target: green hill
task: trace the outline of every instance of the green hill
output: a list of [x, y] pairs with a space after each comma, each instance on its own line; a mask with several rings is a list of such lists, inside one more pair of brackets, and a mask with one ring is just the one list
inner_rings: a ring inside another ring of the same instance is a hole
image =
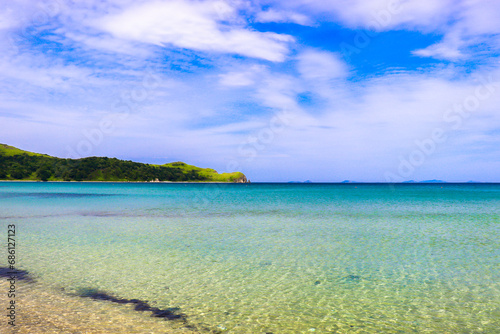
[[50, 156], [42, 154], [30, 152], [19, 149], [15, 147], [4, 144], [0, 144], [0, 155], [8, 156], [23, 155], [23, 154], [31, 156], [39, 156], [50, 157]]
[[240, 172], [218, 174], [214, 169], [196, 167], [182, 162], [177, 162], [161, 165], [147, 164], [104, 157], [91, 157], [79, 159], [63, 159], [42, 154], [25, 151], [0, 143], [0, 180], [30, 180], [53, 181], [157, 181], [184, 182], [235, 182], [242, 183], [247, 182], [245, 175]]

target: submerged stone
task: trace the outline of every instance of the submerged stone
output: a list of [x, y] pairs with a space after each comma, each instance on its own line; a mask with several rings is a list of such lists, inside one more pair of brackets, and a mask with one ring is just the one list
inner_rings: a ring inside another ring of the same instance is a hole
[[341, 280], [347, 282], [359, 282], [361, 280], [361, 276], [357, 275], [350, 274], [342, 278]]
[[155, 317], [162, 318], [169, 320], [181, 320], [186, 322], [187, 317], [184, 313], [179, 313], [179, 308], [175, 308], [161, 309], [154, 307], [150, 306], [147, 301], [143, 301], [138, 299], [129, 299], [117, 297], [111, 295], [93, 288], [86, 288], [78, 290], [78, 296], [89, 298], [96, 300], [100, 300], [109, 301], [120, 304], [134, 304], [134, 310], [142, 312], [147, 311], [152, 312], [151, 317]]

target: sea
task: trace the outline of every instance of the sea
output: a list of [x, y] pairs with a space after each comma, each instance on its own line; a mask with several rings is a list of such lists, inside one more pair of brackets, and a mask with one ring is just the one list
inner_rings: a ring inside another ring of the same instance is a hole
[[[244, 184], [57, 182], [0, 182], [1, 267], [8, 267], [7, 239], [8, 225], [15, 225], [16, 268], [33, 278], [38, 290], [48, 294], [81, 298], [89, 307], [78, 311], [102, 323], [103, 317], [92, 317], [102, 305], [119, 308], [126, 303], [135, 317], [152, 318], [167, 329], [185, 329], [203, 333], [500, 333], [500, 184], [315, 184], [286, 184], [258, 183]], [[51, 299], [47, 296], [44, 307], [51, 307]], [[9, 303], [3, 295], [1, 309]], [[17, 318], [21, 327], [24, 319]]]

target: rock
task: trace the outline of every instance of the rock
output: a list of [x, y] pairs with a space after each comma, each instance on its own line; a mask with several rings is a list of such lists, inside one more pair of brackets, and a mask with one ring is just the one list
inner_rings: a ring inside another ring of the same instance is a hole
[[361, 277], [360, 276], [351, 274], [352, 275], [349, 275], [345, 277], [344, 276], [344, 280], [352, 282], [357, 282], [361, 280]]
[[239, 178], [234, 181], [236, 183], [251, 183], [250, 180], [247, 180], [246, 176], [243, 175], [243, 176]]

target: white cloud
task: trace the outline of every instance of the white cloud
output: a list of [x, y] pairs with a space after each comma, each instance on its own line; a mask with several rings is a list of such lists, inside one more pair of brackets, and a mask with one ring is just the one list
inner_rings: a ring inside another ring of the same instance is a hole
[[99, 36], [91, 35], [76, 31], [68, 31], [64, 33], [67, 38], [79, 44], [83, 44], [86, 49], [90, 49], [97, 50], [115, 55], [120, 54], [128, 55], [140, 58], [145, 58], [153, 53], [150, 49], [138, 47], [135, 43], [128, 40], [123, 40], [115, 38], [111, 36]]
[[475, 36], [485, 34], [496, 34], [500, 33], [500, 2], [493, 0], [462, 0], [460, 11], [457, 12], [456, 16], [458, 20], [457, 25], [459, 27], [463, 30], [464, 35], [469, 36]]
[[[446, 110], [473, 93], [477, 84], [468, 77], [453, 81], [444, 71], [430, 74], [401, 73], [368, 79], [354, 86], [342, 81], [335, 85], [316, 86], [310, 84], [312, 79], [281, 74], [266, 67], [254, 66], [247, 70], [235, 69], [220, 77], [225, 86], [209, 85], [214, 76], [198, 75], [190, 80], [184, 78], [180, 84], [157, 87], [148, 99], [138, 105], [128, 119], [116, 123], [114, 132], [106, 136], [101, 144], [94, 148], [92, 155], [111, 155], [145, 161], [147, 157], [165, 156], [157, 163], [180, 160], [217, 168], [224, 172], [227, 161], [236, 160], [241, 164], [241, 168], [251, 179], [282, 181], [302, 178], [317, 181], [337, 181], [353, 178], [360, 181], [384, 181], [384, 172], [397, 170], [399, 156], [405, 157], [416, 148], [414, 142], [428, 137], [434, 127], [450, 127], [442, 118]], [[13, 112], [27, 119], [1, 117], [2, 133], [13, 144], [42, 152], [48, 152], [44, 147], [52, 147], [49, 153], [64, 156], [67, 143], [75, 147], [82, 140], [88, 140], [82, 133], [95, 128], [102, 115], [73, 108], [91, 98], [103, 101], [99, 103], [105, 115], [112, 111], [113, 101], [120, 96], [113, 88], [124, 86], [118, 80], [105, 86], [97, 96], [86, 96], [73, 93], [59, 100], [39, 99], [47, 92], [41, 89], [35, 97], [29, 90], [23, 103], [1, 103], [0, 112]], [[489, 132], [496, 131], [500, 120], [496, 107], [500, 101], [498, 92], [482, 102], [480, 107], [465, 120], [460, 130], [447, 133], [449, 137], [411, 178], [418, 179], [432, 178], [456, 157], [454, 150], [460, 144], [461, 166], [471, 164], [494, 176], [489, 164], [476, 162], [477, 146], [498, 144]], [[256, 142], [264, 147], [251, 162], [239, 153], [238, 147], [247, 141], [249, 135], [257, 138], [263, 129], [269, 129], [270, 119], [282, 110], [287, 110], [293, 116], [283, 130], [276, 133], [272, 141]], [[307, 113], [297, 104], [297, 95], [304, 87], [325, 96], [336, 96], [313, 112]], [[235, 115], [238, 110], [227, 106], [244, 98], [259, 104], [267, 111], [246, 115]], [[335, 59], [336, 55], [310, 50], [300, 56], [312, 63]], [[238, 94], [238, 78], [248, 80], [244, 96]], [[67, 75], [69, 70], [55, 69], [51, 74]], [[448, 177], [460, 178], [460, 172], [451, 172]], [[471, 178], [482, 179], [479, 174], [469, 174]], [[136, 86], [140, 88], [140, 77], [137, 72]], [[344, 90], [344, 94], [337, 94], [338, 86]], [[494, 158], [482, 155], [488, 162]], [[133, 81], [124, 87], [134, 87]], [[84, 76], [78, 80], [87, 82]]]
[[220, 77], [220, 82], [222, 85], [229, 86], [249, 86], [254, 84], [255, 82], [251, 73], [245, 72], [229, 72], [231, 73], [227, 73], [219, 75]]
[[315, 14], [323, 20], [330, 20], [340, 22], [345, 25], [352, 28], [365, 28], [369, 27], [378, 30], [387, 30], [403, 26], [428, 29], [432, 27], [436, 28], [445, 23], [453, 10], [455, 1], [451, 0], [436, 1], [432, 0], [347, 0], [325, 1], [303, 0], [291, 0], [286, 2], [272, 1], [275, 6], [294, 9], [302, 12]]
[[230, 71], [219, 75], [219, 81], [221, 85], [225, 86], [234, 87], [238, 87], [251, 86], [258, 82], [262, 79], [262, 75], [267, 75], [267, 67], [260, 65], [253, 65], [246, 69], [239, 69]]
[[[499, 70], [480, 69], [471, 76], [458, 79], [447, 68], [429, 73], [401, 72], [367, 79], [360, 83], [337, 81], [335, 85], [311, 85], [310, 80], [304, 77], [290, 77], [270, 72], [262, 74], [260, 83], [255, 86], [256, 98], [275, 113], [286, 110], [293, 116], [283, 131], [277, 132], [271, 142], [256, 142], [255, 147], [262, 146], [256, 157], [245, 165], [245, 170], [260, 176], [260, 180], [291, 180], [283, 171], [282, 165], [287, 165], [287, 171], [294, 179], [309, 178], [312, 172], [321, 177], [318, 181], [329, 181], [355, 178], [360, 181], [385, 181], [384, 174], [388, 172], [397, 173], [400, 157], [407, 158], [418, 147], [415, 142], [428, 139], [436, 128], [444, 129], [447, 140], [443, 143], [437, 143], [435, 152], [426, 157], [425, 163], [410, 176], [414, 179], [431, 179], [446, 170], [441, 178], [450, 180], [467, 181], [461, 177], [461, 172], [446, 169], [457, 155], [457, 148], [464, 161], [486, 169], [475, 174], [469, 174], [471, 178], [482, 179], [481, 172], [489, 173], [487, 177], [492, 180], [492, 168], [483, 163], [477, 164], [476, 155], [483, 150], [485, 145], [499, 144], [498, 139], [492, 139], [491, 131], [499, 131], [500, 114], [495, 107], [500, 101], [500, 86], [497, 82], [492, 94], [484, 99], [480, 99], [479, 104], [462, 122], [459, 129], [454, 129], [455, 122], [444, 118], [449, 109], [474, 97], [482, 81], [475, 81], [476, 76], [486, 76], [489, 72], [498, 75]], [[332, 96], [307, 112], [297, 104], [297, 95], [303, 89], [307, 89], [317, 96]], [[268, 123], [252, 132], [251, 138], [258, 138], [259, 134], [268, 131], [272, 114], [259, 117]], [[245, 162], [246, 156], [242, 154], [239, 159]], [[481, 96], [488, 92], [481, 88]], [[482, 155], [488, 161], [492, 160], [486, 155]], [[244, 147], [252, 149], [252, 143]], [[364, 175], [362, 180], [357, 175]]]
[[467, 56], [460, 51], [466, 44], [460, 38], [459, 34], [454, 34], [448, 33], [442, 42], [431, 45], [424, 49], [416, 50], [412, 52], [415, 55], [423, 57], [430, 57], [434, 58], [454, 61], [463, 59]]
[[441, 29], [444, 34], [443, 41], [430, 46], [424, 49], [414, 51], [414, 54], [421, 56], [455, 61], [473, 57], [473, 51], [468, 48], [483, 44], [494, 50], [500, 49], [500, 44], [497, 36], [500, 34], [500, 4], [498, 1], [482, 0], [464, 0], [459, 2], [455, 3], [455, 10], [451, 12], [449, 17], [450, 23]]
[[68, 90], [73, 84], [80, 85], [82, 81], [89, 83], [94, 80], [90, 79], [91, 71], [87, 69], [83, 69], [73, 65], [66, 65], [48, 62], [46, 59], [35, 59], [22, 55], [17, 55], [13, 62], [8, 59], [0, 59], [0, 77], [4, 83], [8, 80], [21, 81], [27, 85], [36, 86], [44, 88], [57, 88], [57, 90]]
[[258, 12], [256, 16], [255, 21], [264, 23], [269, 22], [277, 22], [275, 23], [287, 22], [296, 23], [302, 25], [312, 25], [312, 20], [307, 16], [303, 14], [291, 11], [278, 11], [273, 9], [269, 9], [265, 11]]
[[[206, 1], [202, 2], [186, 1], [174, 1], [164, 2], [154, 2], [142, 4], [127, 8], [121, 13], [107, 15], [93, 22], [93, 26], [111, 34], [116, 38], [161, 46], [173, 45], [177, 47], [201, 51], [237, 54], [272, 61], [283, 61], [288, 51], [288, 43], [295, 41], [291, 36], [267, 32], [259, 32], [247, 29], [238, 23], [238, 18], [233, 8], [223, 2]], [[232, 21], [231, 25], [225, 24], [224, 21]]]
[[458, 48], [449, 45], [445, 43], [438, 43], [430, 46], [424, 49], [416, 50], [412, 52], [415, 55], [423, 57], [430, 57], [438, 59], [449, 60], [454, 61], [465, 57]]
[[346, 77], [348, 73], [348, 69], [345, 63], [337, 54], [324, 51], [308, 50], [298, 55], [298, 67], [299, 71], [303, 77], [309, 80], [326, 80], [342, 78]]
[[500, 2], [495, 0], [444, 0], [440, 1], [430, 0], [341, 0], [331, 1], [291, 0], [286, 2], [274, 1], [267, 1], [279, 9], [272, 9], [276, 11], [297, 11], [317, 20], [338, 22], [349, 28], [379, 31], [402, 30], [416, 30], [425, 33], [435, 33], [443, 35], [443, 40], [436, 44], [414, 51], [415, 55], [455, 61], [473, 57], [477, 49], [500, 50]]
[[48, 8], [45, 8], [45, 4], [41, 3], [35, 5], [28, 0], [21, 0], [17, 1], [9, 1], [1, 4], [2, 8], [0, 15], [0, 30], [8, 30], [18, 28], [29, 23], [43, 23], [45, 17], [48, 17]]
[[5, 10], [7, 11], [0, 12], [0, 30], [4, 30], [12, 28], [14, 25], [15, 27], [15, 21], [13, 20], [12, 13], [9, 12], [9, 10]]

